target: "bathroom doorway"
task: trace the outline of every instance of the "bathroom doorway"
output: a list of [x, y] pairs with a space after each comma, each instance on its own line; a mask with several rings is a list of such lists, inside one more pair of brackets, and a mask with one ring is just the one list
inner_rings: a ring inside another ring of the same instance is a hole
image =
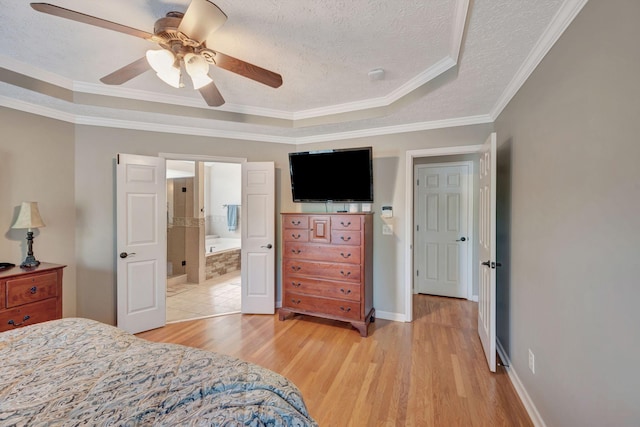
[[168, 160], [166, 164], [167, 178], [167, 322], [174, 322], [218, 315], [241, 312], [241, 268], [240, 264], [241, 244], [241, 164], [237, 163], [191, 160]]

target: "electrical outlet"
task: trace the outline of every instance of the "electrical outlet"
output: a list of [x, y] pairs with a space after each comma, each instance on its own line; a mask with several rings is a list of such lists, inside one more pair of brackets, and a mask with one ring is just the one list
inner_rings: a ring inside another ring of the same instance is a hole
[[528, 360], [529, 368], [531, 371], [531, 372], [535, 374], [535, 358], [533, 353], [531, 349], [529, 349], [528, 352]]

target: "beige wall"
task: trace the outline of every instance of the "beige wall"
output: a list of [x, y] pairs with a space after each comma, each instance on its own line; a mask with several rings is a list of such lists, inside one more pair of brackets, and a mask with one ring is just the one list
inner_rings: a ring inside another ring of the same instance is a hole
[[21, 201], [37, 201], [45, 227], [34, 231], [34, 256], [41, 261], [67, 265], [63, 273], [63, 313], [66, 317], [76, 315], [76, 274], [74, 229], [75, 225], [74, 189], [74, 127], [69, 124], [0, 107], [0, 127], [2, 134], [0, 141], [0, 228], [4, 238], [0, 240], [0, 262], [11, 262], [19, 265], [26, 257], [26, 230], [15, 230], [10, 228], [15, 221]]
[[[606, 2], [591, 0], [584, 8], [496, 121], [497, 135], [501, 144], [499, 162], [502, 195], [508, 200], [501, 205], [503, 226], [498, 248], [507, 246], [510, 257], [504, 261], [508, 274], [498, 286], [501, 303], [498, 321], [500, 339], [507, 348], [512, 364], [547, 426], [640, 426], [640, 371], [636, 368], [640, 349], [640, 309], [640, 282], [638, 268], [640, 225], [640, 56], [638, 46], [640, 38], [640, 2], [635, 0]], [[528, 348], [535, 352], [536, 374], [528, 370]]]

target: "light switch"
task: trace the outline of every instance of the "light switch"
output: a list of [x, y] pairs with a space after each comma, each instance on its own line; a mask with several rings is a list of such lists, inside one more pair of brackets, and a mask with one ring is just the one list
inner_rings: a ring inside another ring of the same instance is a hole
[[385, 235], [393, 235], [393, 226], [388, 224], [383, 224], [382, 230], [382, 234]]

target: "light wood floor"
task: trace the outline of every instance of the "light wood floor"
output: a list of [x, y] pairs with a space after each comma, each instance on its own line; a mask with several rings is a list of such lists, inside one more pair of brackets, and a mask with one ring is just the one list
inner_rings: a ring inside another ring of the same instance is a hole
[[294, 382], [302, 392], [311, 415], [322, 426], [531, 426], [531, 421], [502, 367], [493, 375], [488, 370], [477, 333], [477, 304], [464, 300], [418, 295], [414, 299], [414, 323], [395, 322], [378, 319], [370, 326], [368, 338], [363, 338], [347, 324], [308, 317], [299, 317], [281, 322], [276, 316], [239, 314], [173, 324], [138, 335], [149, 340], [182, 344], [236, 356], [279, 372]]

